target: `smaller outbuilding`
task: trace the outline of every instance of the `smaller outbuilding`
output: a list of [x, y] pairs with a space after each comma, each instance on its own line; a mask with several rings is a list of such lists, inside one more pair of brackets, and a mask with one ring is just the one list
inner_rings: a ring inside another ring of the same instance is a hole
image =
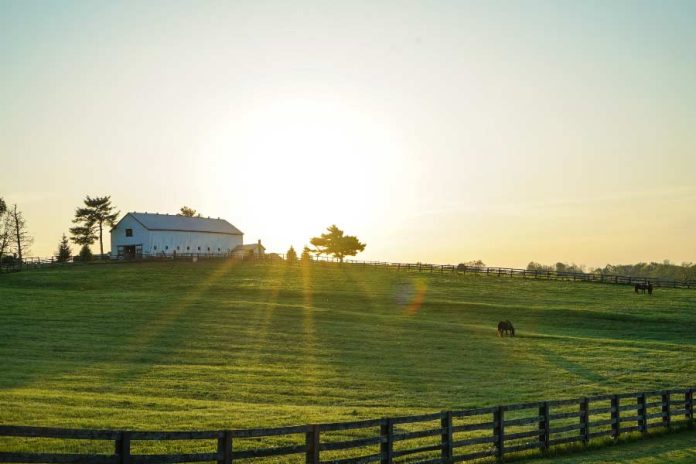
[[255, 244], [247, 244], [239, 245], [232, 251], [232, 255], [236, 257], [243, 258], [256, 257], [254, 258], [265, 256], [265, 247], [261, 243], [261, 239]]

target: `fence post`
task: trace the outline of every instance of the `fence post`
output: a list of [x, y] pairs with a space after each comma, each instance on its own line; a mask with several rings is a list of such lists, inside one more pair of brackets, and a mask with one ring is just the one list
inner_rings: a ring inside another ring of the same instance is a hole
[[662, 395], [662, 421], [664, 426], [669, 427], [671, 426], [671, 411], [670, 406], [671, 402], [670, 391], [665, 391]]
[[693, 423], [693, 389], [689, 388], [685, 393], [685, 417], [688, 422], [689, 427], [692, 427]]
[[232, 460], [232, 433], [229, 431], [223, 431], [218, 438], [218, 447], [217, 451], [218, 455], [218, 464], [231, 464]]
[[638, 405], [638, 423], [639, 431], [644, 434], [647, 432], [647, 421], [646, 417], [647, 413], [646, 406], [646, 393], [641, 393], [638, 397], [637, 401]]
[[549, 432], [550, 428], [549, 419], [549, 407], [547, 402], [543, 402], [539, 407], [539, 417], [540, 417], [538, 425], [539, 435], [538, 434], [539, 446], [539, 450], [543, 453], [548, 450], [549, 444]]
[[453, 455], [452, 441], [452, 415], [451, 411], [446, 411], [442, 413], [441, 422], [442, 433], [441, 434], [441, 455], [442, 461], [446, 463], [450, 462]]
[[585, 445], [589, 442], [589, 433], [590, 435], [589, 426], [589, 400], [587, 397], [583, 397], [580, 402], [580, 431], [582, 443]]
[[307, 447], [306, 456], [306, 464], [320, 464], [319, 455], [320, 431], [318, 425], [312, 425], [306, 433], [306, 443]]
[[380, 428], [380, 432], [381, 442], [380, 444], [381, 460], [380, 459], [381, 464], [392, 464], [393, 456], [393, 428], [394, 430], [392, 419], [387, 418], [382, 421]]
[[115, 446], [116, 464], [130, 464], [131, 460], [130, 453], [130, 432], [124, 431], [118, 433], [118, 436], [115, 442]]
[[611, 399], [611, 434], [612, 438], [617, 439], [620, 433], [620, 414], [619, 407], [620, 403], [618, 395], [613, 395]]
[[498, 406], [494, 413], [494, 432], [496, 448], [496, 457], [499, 462], [503, 462], [504, 458], [504, 411], [503, 406]]

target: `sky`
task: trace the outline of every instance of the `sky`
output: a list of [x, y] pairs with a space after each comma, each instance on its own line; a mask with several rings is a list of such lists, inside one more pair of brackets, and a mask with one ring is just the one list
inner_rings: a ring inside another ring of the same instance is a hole
[[358, 259], [412, 262], [456, 263], [479, 259], [492, 266], [525, 266], [530, 260], [549, 264], [561, 261], [596, 266], [644, 261], [696, 262], [696, 2], [690, 1], [292, 1], [199, 1], [45, 2], [0, 0], [0, 196], [23, 211], [35, 239], [30, 256], [52, 255], [84, 196], [109, 195], [120, 211], [173, 213], [186, 204], [207, 216], [225, 218], [245, 233], [245, 243], [260, 239], [270, 251], [285, 252], [291, 244], [298, 250], [333, 223], [368, 244]]

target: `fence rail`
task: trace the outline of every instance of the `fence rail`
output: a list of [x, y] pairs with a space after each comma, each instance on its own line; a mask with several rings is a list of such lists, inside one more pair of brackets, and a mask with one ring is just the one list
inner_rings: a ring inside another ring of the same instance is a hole
[[[587, 273], [567, 272], [551, 270], [534, 270], [500, 267], [489, 267], [445, 264], [409, 263], [374, 261], [345, 260], [346, 265], [379, 267], [401, 271], [415, 271], [420, 272], [474, 274], [502, 277], [516, 277], [530, 279], [595, 282], [608, 284], [631, 285], [652, 283], [654, 287], [681, 288], [696, 289], [696, 280], [670, 280], [646, 277], [639, 277], [597, 273]], [[165, 255], [161, 254], [153, 255], [145, 254], [136, 260], [170, 261], [177, 260], [235, 259], [244, 260], [244, 258], [234, 256], [228, 253], [179, 253]], [[36, 269], [48, 266], [63, 265], [70, 265], [74, 263], [59, 263], [52, 257], [44, 258], [32, 257], [11, 265], [0, 265], [0, 273]], [[271, 253], [262, 258], [250, 258], [251, 261], [278, 260], [284, 260], [283, 255]], [[313, 257], [313, 262], [323, 262], [334, 263], [339, 261], [326, 257]], [[129, 260], [104, 258], [95, 262], [123, 262]]]
[[[651, 283], [656, 287], [683, 288], [696, 288], [696, 280], [685, 280], [681, 281], [660, 279], [645, 277], [636, 277], [610, 274], [565, 272], [549, 270], [533, 270], [499, 267], [488, 267], [460, 265], [417, 263], [401, 263], [370, 261], [345, 260], [345, 262], [352, 265], [356, 265], [380, 267], [397, 270], [438, 273], [476, 274], [501, 277], [516, 277], [534, 279], [594, 282], [598, 283], [628, 285], [643, 284]], [[336, 262], [331, 259], [321, 259], [317, 261]]]
[[[15, 437], [72, 440], [99, 440], [111, 442], [112, 454], [60, 454], [41, 452], [11, 452], [0, 448], [0, 463], [159, 464], [212, 461], [222, 464], [263, 458], [304, 460], [308, 464], [354, 464], [372, 462], [387, 464], [403, 462], [446, 463], [469, 461], [486, 457], [499, 461], [511, 454], [532, 450], [542, 453], [555, 446], [571, 444], [586, 444], [591, 440], [604, 437], [616, 439], [627, 433], [646, 433], [656, 427], [669, 429], [678, 425], [693, 424], [693, 388], [583, 397], [570, 400], [532, 402], [464, 410], [446, 411], [429, 414], [358, 421], [260, 429], [169, 432], [66, 429], [5, 425], [0, 427], [0, 438]], [[164, 442], [173, 440], [206, 441], [214, 451], [179, 454], [133, 454], [132, 442]], [[271, 437], [281, 438], [299, 435], [299, 442], [273, 446], [257, 445], [255, 439]], [[354, 432], [353, 436], [331, 437], [333, 432]]]

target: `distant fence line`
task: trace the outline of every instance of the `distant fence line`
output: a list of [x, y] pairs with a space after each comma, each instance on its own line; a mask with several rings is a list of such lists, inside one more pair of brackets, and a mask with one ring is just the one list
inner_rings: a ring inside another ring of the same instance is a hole
[[[609, 394], [565, 400], [534, 402], [359, 421], [257, 429], [202, 431], [140, 431], [71, 429], [0, 425], [0, 438], [15, 437], [73, 440], [100, 440], [112, 442], [113, 454], [79, 454], [0, 451], [0, 463], [165, 464], [172, 463], [212, 461], [222, 464], [270, 457], [275, 462], [302, 458], [308, 464], [353, 464], [375, 462], [386, 464], [405, 462], [428, 464], [461, 462], [486, 458], [500, 462], [507, 456], [516, 453], [544, 453], [555, 446], [572, 444], [585, 445], [594, 439], [608, 438], [616, 440], [622, 435], [630, 433], [646, 434], [653, 428], [669, 429], [684, 425], [693, 426], [693, 388], [619, 394]], [[163, 442], [180, 440], [205, 441], [210, 451], [184, 454], [133, 454], [131, 447], [132, 442]], [[286, 444], [271, 446], [259, 442], [270, 438], [277, 440], [294, 436]]]
[[[628, 276], [611, 274], [594, 273], [569, 272], [550, 270], [534, 270], [500, 267], [468, 266], [464, 264], [455, 265], [447, 264], [407, 263], [376, 261], [345, 260], [345, 264], [386, 268], [401, 271], [433, 272], [445, 273], [476, 274], [503, 277], [517, 277], [535, 279], [594, 282], [610, 284], [629, 285], [652, 283], [656, 287], [681, 288], [696, 288], [696, 280], [669, 280], [657, 278]], [[180, 253], [175, 255], [144, 255], [139, 258], [130, 260], [107, 258], [101, 260], [97, 259], [91, 262], [120, 262], [144, 260], [170, 261], [175, 260], [235, 259], [241, 260], [262, 261], [284, 260], [283, 254], [270, 253], [261, 258], [253, 257], [236, 257], [228, 253]], [[58, 263], [54, 257], [44, 258], [25, 258], [23, 262], [10, 265], [0, 265], [0, 272], [12, 272], [42, 268], [47, 266], [68, 265], [75, 263]], [[336, 258], [314, 256], [311, 262], [321, 262], [338, 263]]]
[[382, 267], [399, 270], [406, 270], [422, 272], [452, 272], [464, 274], [477, 274], [504, 277], [518, 277], [536, 279], [595, 282], [600, 283], [628, 285], [652, 283], [656, 287], [687, 288], [696, 288], [696, 280], [679, 281], [645, 277], [637, 277], [598, 273], [581, 273], [550, 270], [533, 270], [499, 267], [468, 266], [463, 264], [457, 265], [445, 265], [421, 263], [398, 263], [350, 260], [345, 262], [352, 264]]

